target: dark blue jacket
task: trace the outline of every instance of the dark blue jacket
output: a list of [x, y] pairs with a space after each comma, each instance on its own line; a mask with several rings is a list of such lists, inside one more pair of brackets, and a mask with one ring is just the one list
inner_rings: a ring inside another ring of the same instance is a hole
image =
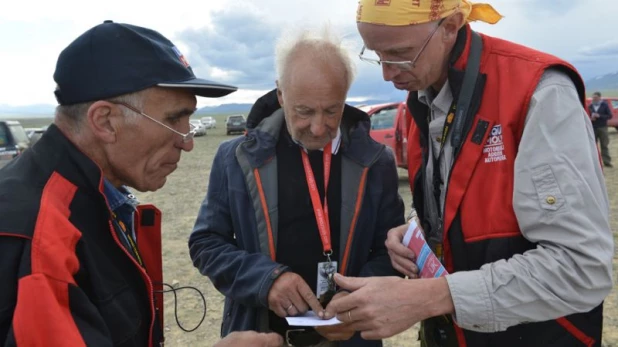
[[[221, 330], [221, 335], [226, 337], [230, 332], [247, 330], [268, 331], [268, 293], [279, 272], [288, 270], [285, 264], [279, 264], [274, 259], [278, 223], [277, 162], [275, 148], [284, 118], [282, 110], [272, 111], [272, 107], [255, 108], [248, 121], [248, 125], [258, 124], [255, 128], [249, 129], [246, 135], [221, 144], [214, 159], [207, 193], [189, 241], [190, 254], [195, 266], [210, 279], [216, 288], [226, 297]], [[342, 121], [342, 164], [341, 227], [340, 272], [350, 276], [378, 276], [399, 275], [393, 270], [384, 244], [389, 229], [404, 224], [404, 207], [398, 192], [398, 177], [393, 154], [383, 146], [369, 137], [370, 122], [366, 113], [346, 105]], [[340, 346], [382, 346], [382, 341], [364, 341], [358, 335]], [[272, 92], [263, 98], [273, 98]]]
[[[597, 112], [600, 117], [592, 122], [593, 127], [596, 128], [607, 127], [607, 121], [612, 118], [613, 114], [609, 106], [605, 100], [601, 100], [599, 108]], [[595, 113], [593, 104], [592, 103], [588, 106], [588, 110], [590, 114]]]

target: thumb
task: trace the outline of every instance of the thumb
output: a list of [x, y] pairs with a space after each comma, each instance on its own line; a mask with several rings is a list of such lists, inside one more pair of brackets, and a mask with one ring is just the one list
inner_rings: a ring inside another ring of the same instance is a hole
[[337, 273], [334, 278], [337, 285], [343, 289], [353, 292], [361, 288], [367, 284], [367, 278], [350, 277], [346, 277]]

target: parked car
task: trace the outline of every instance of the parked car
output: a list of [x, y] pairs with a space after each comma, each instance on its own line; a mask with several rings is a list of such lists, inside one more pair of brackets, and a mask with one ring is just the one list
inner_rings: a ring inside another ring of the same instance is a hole
[[42, 136], [45, 131], [46, 131], [47, 127], [44, 127], [40, 128], [26, 128], [24, 129], [30, 141], [30, 146], [34, 145]]
[[371, 126], [370, 135], [374, 140], [387, 146], [393, 151], [396, 161], [398, 167], [407, 168], [407, 143], [409, 111], [405, 102], [397, 102], [393, 103], [389, 103], [373, 105], [359, 106], [358, 108], [366, 112], [370, 116]]
[[202, 124], [200, 120], [190, 120], [190, 122], [196, 129], [195, 137], [203, 136], [207, 135], [206, 127]]
[[227, 135], [229, 135], [233, 133], [243, 133], [246, 129], [246, 120], [244, 116], [242, 115], [232, 115], [227, 117], [226, 122], [226, 129]]
[[4, 166], [14, 158], [18, 156], [30, 146], [30, 141], [22, 125], [17, 121], [6, 120], [8, 121], [0, 121], [0, 167]]
[[201, 122], [206, 128], [207, 129], [216, 128], [216, 120], [212, 117], [203, 117], [202, 119], [201, 117]]
[[[602, 99], [606, 101], [612, 111], [613, 116], [609, 121], [608, 119], [607, 126], [610, 127], [614, 127], [617, 131], [618, 129], [618, 98], [614, 97], [602, 97]], [[590, 97], [586, 99], [586, 111], [588, 111], [588, 107], [592, 101], [592, 97], [591, 99]]]

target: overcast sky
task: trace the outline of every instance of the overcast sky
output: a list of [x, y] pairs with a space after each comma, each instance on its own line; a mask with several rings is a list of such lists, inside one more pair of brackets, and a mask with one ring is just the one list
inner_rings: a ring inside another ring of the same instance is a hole
[[[198, 76], [240, 86], [240, 91], [223, 98], [211, 99], [198, 98], [200, 106], [234, 102], [249, 103], [274, 86], [275, 73], [273, 56], [275, 40], [282, 33], [303, 26], [317, 27], [328, 22], [336, 28], [337, 32], [348, 40], [354, 55], [362, 44], [355, 25], [356, 0], [265, 0], [135, 1], [110, 0], [94, 2], [77, 0], [33, 1], [11, 1], [11, 7], [4, 6], [0, 12], [0, 104], [17, 105], [38, 104], [56, 104], [53, 94], [55, 84], [52, 77], [58, 55], [62, 49], [83, 32], [107, 19], [148, 27], [157, 30], [170, 39], [181, 49]], [[617, 28], [618, 2], [614, 0], [487, 0], [506, 17], [496, 25], [472, 24], [475, 30], [530, 46], [556, 55], [574, 64], [585, 79], [612, 72], [618, 71], [618, 32]], [[350, 93], [350, 97], [380, 99], [403, 95], [381, 79], [380, 68], [355, 60], [359, 74]]]

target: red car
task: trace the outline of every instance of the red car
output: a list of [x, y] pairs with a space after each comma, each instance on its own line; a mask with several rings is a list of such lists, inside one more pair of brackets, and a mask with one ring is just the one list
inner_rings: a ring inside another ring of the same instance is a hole
[[405, 102], [390, 103], [362, 106], [358, 108], [369, 114], [371, 122], [371, 127], [370, 134], [373, 139], [391, 148], [395, 155], [397, 166], [403, 168], [407, 168], [407, 133], [408, 127], [407, 123], [409, 118], [409, 111]]

